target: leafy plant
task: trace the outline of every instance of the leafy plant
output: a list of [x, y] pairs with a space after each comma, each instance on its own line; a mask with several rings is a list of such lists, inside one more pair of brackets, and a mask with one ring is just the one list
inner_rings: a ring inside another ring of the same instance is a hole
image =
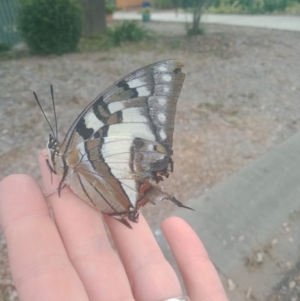
[[21, 3], [18, 16], [18, 27], [28, 45], [29, 49], [33, 52], [39, 54], [60, 54], [75, 51], [81, 34], [82, 24], [82, 13], [81, 8], [76, 0], [22, 0]]
[[9, 50], [11, 49], [11, 45], [10, 45], [6, 43], [0, 42], [0, 52], [10, 51]]
[[245, 13], [244, 9], [242, 8], [237, 0], [233, 1], [227, 0], [219, 0], [217, 1], [216, 1], [214, 5], [213, 5], [207, 9], [207, 12], [211, 13], [224, 14], [238, 14]]
[[187, 9], [192, 11], [193, 18], [192, 23], [191, 25], [187, 24], [187, 34], [190, 35], [197, 35], [202, 34], [204, 33], [203, 26], [202, 29], [200, 25], [201, 17], [202, 15], [204, 10], [212, 4], [214, 0], [185, 0], [187, 1], [183, 1], [181, 5], [187, 10]]
[[278, 10], [281, 11], [285, 10], [288, 5], [289, 0], [264, 0], [264, 11], [271, 12]]
[[153, 2], [153, 6], [158, 9], [170, 9], [175, 7], [174, 1], [172, 0], [154, 0]]
[[124, 21], [124, 22], [120, 24], [109, 30], [109, 35], [114, 45], [119, 45], [126, 41], [133, 42], [141, 41], [149, 37], [149, 33], [148, 30], [134, 21]]
[[288, 6], [286, 10], [285, 9], [286, 13], [291, 14], [300, 15], [300, 4], [300, 0], [299, 1], [299, 2], [295, 2]]
[[150, 14], [151, 13], [151, 9], [148, 7], [144, 7], [146, 8], [142, 8], [141, 13], [144, 14]]
[[105, 4], [105, 10], [106, 14], [113, 14], [116, 9], [115, 5], [110, 1], [106, 1]]
[[273, 12], [278, 11], [284, 11], [291, 7], [296, 5], [294, 4], [300, 1], [298, 0], [216, 0], [213, 7], [209, 8], [209, 12], [230, 13], [244, 13], [257, 14]]

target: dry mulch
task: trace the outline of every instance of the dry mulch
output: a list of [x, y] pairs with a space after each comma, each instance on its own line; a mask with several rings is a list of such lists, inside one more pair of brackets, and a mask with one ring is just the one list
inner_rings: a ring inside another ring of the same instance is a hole
[[[175, 172], [165, 184], [166, 189], [184, 202], [200, 194], [206, 189], [213, 186], [288, 138], [300, 129], [300, 33], [266, 30], [240, 27], [208, 26], [206, 35], [192, 38], [185, 38], [183, 24], [157, 24], [148, 25], [160, 36], [154, 41], [149, 41], [140, 45], [126, 46], [104, 52], [70, 54], [58, 57], [30, 57], [0, 62], [0, 131], [1, 135], [0, 154], [1, 180], [4, 176], [14, 173], [27, 173], [40, 180], [36, 157], [40, 149], [44, 148], [49, 130], [36, 105], [30, 90], [35, 90], [43, 103], [48, 116], [52, 118], [49, 84], [54, 84], [58, 113], [60, 138], [65, 133], [77, 114], [96, 96], [106, 87], [125, 74], [144, 65], [157, 61], [176, 57], [183, 60], [185, 65], [186, 80], [179, 100], [174, 133], [174, 152]], [[10, 279], [5, 241], [1, 233], [0, 238], [0, 299], [9, 300], [17, 300], [13, 285]], [[148, 205], [143, 211], [152, 226], [157, 224], [165, 217], [170, 215], [175, 206], [169, 202], [155, 206]]]

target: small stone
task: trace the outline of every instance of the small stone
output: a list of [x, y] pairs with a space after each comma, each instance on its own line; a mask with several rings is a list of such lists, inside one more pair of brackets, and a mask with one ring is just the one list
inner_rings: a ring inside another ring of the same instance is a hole
[[240, 242], [244, 241], [245, 238], [244, 235], [240, 235], [238, 238], [239, 243]]
[[278, 240], [277, 239], [273, 239], [271, 243], [273, 246], [277, 244], [278, 242]]
[[256, 253], [256, 262], [258, 263], [262, 263], [264, 259], [264, 253], [260, 251]]
[[290, 269], [291, 269], [292, 265], [293, 264], [289, 261], [287, 261], [286, 264], [287, 268]]
[[236, 287], [236, 286], [232, 279], [228, 278], [227, 283], [228, 283], [228, 287], [229, 291], [233, 291]]
[[292, 289], [295, 287], [296, 283], [295, 281], [290, 281], [289, 284], [289, 288]]
[[252, 287], [249, 287], [246, 294], [246, 298], [249, 299], [250, 299], [252, 291]]

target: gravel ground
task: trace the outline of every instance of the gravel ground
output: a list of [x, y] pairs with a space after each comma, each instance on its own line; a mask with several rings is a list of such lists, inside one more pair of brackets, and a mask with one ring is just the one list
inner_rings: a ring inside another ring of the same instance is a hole
[[299, 261], [296, 266], [295, 268], [291, 269], [279, 284], [274, 289], [274, 293], [266, 300], [269, 301], [299, 301], [300, 299], [300, 261]]
[[[157, 24], [148, 25], [161, 36], [155, 40], [137, 45], [125, 46], [105, 52], [71, 54], [58, 57], [30, 57], [0, 62], [0, 131], [1, 135], [0, 154], [1, 180], [4, 176], [14, 173], [27, 173], [40, 180], [36, 157], [38, 153], [45, 145], [49, 130], [45, 121], [42, 117], [30, 91], [35, 90], [43, 104], [48, 116], [52, 119], [49, 85], [53, 84], [55, 90], [60, 138], [65, 133], [77, 114], [96, 96], [106, 87], [130, 71], [152, 62], [175, 57], [184, 60], [186, 77], [177, 110], [174, 138], [174, 150], [175, 172], [165, 184], [167, 190], [183, 202], [200, 194], [206, 189], [223, 180], [275, 146], [282, 142], [300, 129], [300, 34], [287, 32], [237, 27], [207, 26], [207, 35], [189, 39], [184, 36], [184, 27], [180, 24]], [[0, 238], [0, 300], [18, 300], [10, 279], [5, 241], [1, 233]], [[151, 225], [157, 224], [165, 217], [170, 215], [175, 206], [170, 201], [156, 206], [147, 206], [142, 210]], [[281, 288], [277, 288], [275, 296], [279, 298]], [[272, 299], [272, 300], [300, 300], [300, 299]]]

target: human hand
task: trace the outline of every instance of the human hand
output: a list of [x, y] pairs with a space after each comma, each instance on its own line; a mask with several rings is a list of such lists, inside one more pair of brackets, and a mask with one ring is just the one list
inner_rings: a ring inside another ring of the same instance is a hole
[[[74, 195], [67, 186], [61, 192], [61, 198], [54, 192], [48, 197], [54, 217], [52, 218], [43, 192], [33, 179], [25, 175], [13, 175], [4, 179], [0, 184], [0, 221], [7, 243], [12, 275], [21, 301], [41, 301], [64, 300], [81, 301], [85, 300], [96, 301], [161, 301], [183, 295], [179, 281], [173, 269], [165, 259], [147, 223], [141, 214], [139, 224], [132, 224], [133, 229], [129, 229], [114, 219], [105, 215], [101, 219], [101, 214]], [[162, 224], [162, 229], [182, 275], [187, 293], [191, 301], [228, 301], [216, 271], [197, 235], [182, 219], [176, 217], [166, 218]], [[40, 164], [46, 193], [52, 192], [58, 185], [59, 179], [54, 175], [52, 186], [49, 171], [45, 163], [45, 155], [40, 155]], [[119, 256], [113, 249], [107, 237], [103, 221], [107, 224]]]

